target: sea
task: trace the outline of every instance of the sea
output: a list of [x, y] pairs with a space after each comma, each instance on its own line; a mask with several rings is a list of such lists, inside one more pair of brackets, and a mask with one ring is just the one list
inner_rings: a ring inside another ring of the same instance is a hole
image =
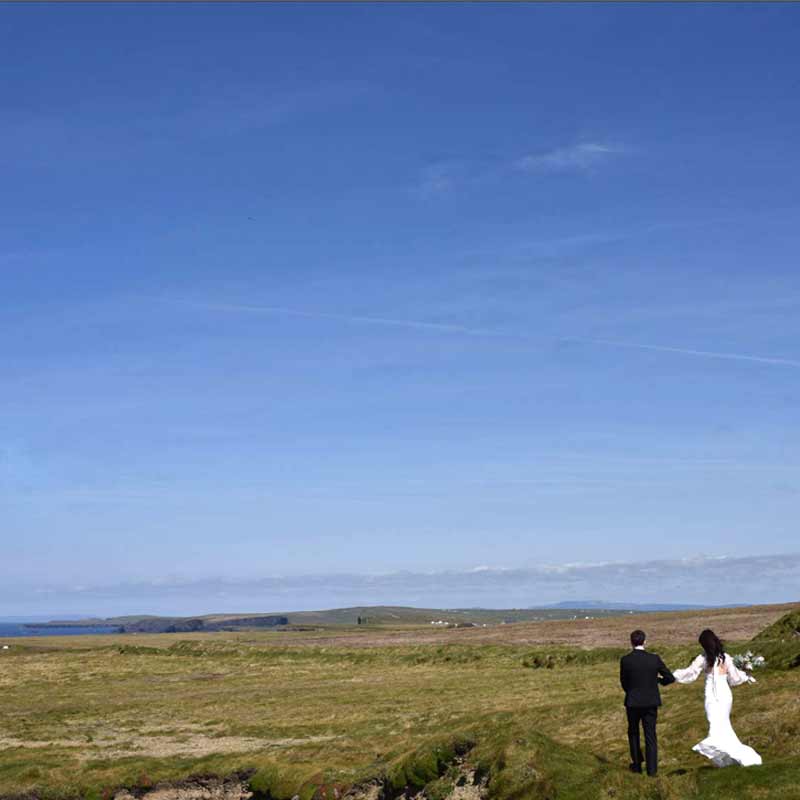
[[15, 637], [30, 637], [101, 634], [117, 633], [120, 627], [116, 626], [88, 627], [72, 626], [40, 628], [28, 627], [22, 623], [14, 623], [0, 622], [0, 640]]

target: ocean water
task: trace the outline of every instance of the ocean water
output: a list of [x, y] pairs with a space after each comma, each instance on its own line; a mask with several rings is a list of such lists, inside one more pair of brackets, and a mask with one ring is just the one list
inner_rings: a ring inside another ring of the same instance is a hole
[[111, 626], [105, 627], [83, 627], [73, 626], [42, 628], [28, 628], [24, 624], [16, 623], [6, 623], [0, 622], [0, 640], [13, 637], [81, 635], [92, 634], [100, 634], [115, 633], [119, 631], [118, 627]]

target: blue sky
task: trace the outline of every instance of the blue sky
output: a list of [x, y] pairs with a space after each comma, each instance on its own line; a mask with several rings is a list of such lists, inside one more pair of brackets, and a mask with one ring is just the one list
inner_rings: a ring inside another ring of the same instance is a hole
[[[800, 8], [793, 5], [100, 5], [7, 5], [0, 10], [0, 235], [0, 515], [5, 585], [15, 587], [18, 614], [34, 607], [33, 593], [86, 587], [143, 581], [257, 581], [264, 577], [513, 568], [536, 570], [551, 564], [688, 559], [701, 554], [736, 558], [796, 552], [800, 501], [800, 287], [798, 279], [800, 142]], [[768, 597], [771, 578], [754, 570], [752, 598]], [[311, 601], [298, 588], [279, 607], [301, 607]], [[634, 581], [630, 593], [657, 600]]]

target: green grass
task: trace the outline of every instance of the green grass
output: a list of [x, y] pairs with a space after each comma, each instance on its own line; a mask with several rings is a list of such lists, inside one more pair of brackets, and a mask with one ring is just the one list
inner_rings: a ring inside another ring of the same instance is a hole
[[766, 628], [754, 638], [754, 642], [769, 641], [778, 641], [789, 642], [796, 641], [800, 634], [800, 609], [786, 614], [774, 623]]
[[[706, 735], [701, 683], [666, 688], [660, 722], [661, 775], [655, 781], [628, 773], [624, 713], [618, 679], [619, 649], [480, 644], [327, 645], [322, 637], [303, 647], [276, 646], [267, 632], [191, 636], [76, 637], [74, 642], [25, 641], [0, 655], [0, 797], [32, 793], [44, 798], [86, 797], [101, 800], [118, 787], [143, 787], [196, 774], [247, 774], [258, 798], [312, 800], [372, 779], [382, 780], [388, 800], [406, 790], [424, 788], [433, 800], [446, 796], [452, 762], [461, 754], [487, 778], [490, 797], [505, 800], [520, 798], [617, 798], [679, 800], [694, 798], [800, 798], [800, 668], [800, 640], [758, 639], [750, 645], [770, 660], [756, 684], [734, 690], [734, 723], [742, 738], [762, 753], [766, 765], [761, 768], [713, 770], [690, 747]], [[657, 648], [669, 665], [686, 665], [698, 648], [690, 643]], [[749, 644], [733, 643], [732, 652]]]

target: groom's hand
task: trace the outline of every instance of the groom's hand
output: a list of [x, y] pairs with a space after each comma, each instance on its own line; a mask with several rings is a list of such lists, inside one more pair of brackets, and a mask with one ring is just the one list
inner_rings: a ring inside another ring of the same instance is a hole
[[666, 666], [659, 656], [659, 663], [658, 667], [659, 677], [659, 682], [665, 686], [675, 682], [676, 680], [671, 671]]

